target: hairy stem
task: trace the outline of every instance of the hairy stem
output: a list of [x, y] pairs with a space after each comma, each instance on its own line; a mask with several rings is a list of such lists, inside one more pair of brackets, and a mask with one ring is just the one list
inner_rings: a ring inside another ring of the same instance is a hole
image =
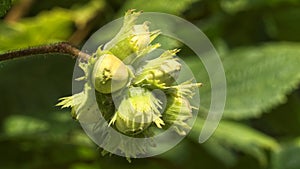
[[70, 55], [74, 58], [78, 58], [82, 60], [87, 60], [90, 56], [90, 55], [80, 51], [80, 50], [73, 46], [67, 42], [61, 42], [57, 43], [38, 46], [20, 50], [8, 52], [9, 53], [0, 54], [0, 61], [9, 60], [17, 58], [19, 58], [33, 55], [44, 54], [50, 54], [55, 53], [62, 54], [66, 54]]

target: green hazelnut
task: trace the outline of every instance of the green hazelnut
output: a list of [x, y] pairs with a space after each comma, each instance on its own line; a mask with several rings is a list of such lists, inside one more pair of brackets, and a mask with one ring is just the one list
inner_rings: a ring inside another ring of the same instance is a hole
[[164, 123], [161, 118], [160, 108], [161, 110], [161, 102], [148, 90], [143, 88], [137, 87], [131, 87], [128, 91], [127, 96], [121, 102], [114, 116], [110, 122], [110, 124], [115, 124], [116, 128], [121, 132], [125, 134], [132, 135], [138, 134], [142, 132], [146, 129], [154, 122], [158, 128], [161, 128]]
[[96, 62], [93, 71], [92, 76], [93, 84], [95, 88], [98, 92], [106, 94], [115, 92], [115, 91], [119, 90], [124, 87], [127, 83], [129, 78], [129, 74], [127, 66], [119, 59], [115, 56], [111, 54], [103, 54]]

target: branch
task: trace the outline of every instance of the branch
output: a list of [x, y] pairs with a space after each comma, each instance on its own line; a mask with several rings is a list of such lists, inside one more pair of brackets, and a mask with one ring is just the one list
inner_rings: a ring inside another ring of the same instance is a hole
[[8, 22], [15, 22], [17, 21], [25, 15], [28, 11], [32, 5], [34, 1], [35, 0], [19, 0], [8, 12], [5, 17], [4, 20]]
[[25, 57], [33, 55], [46, 54], [51, 54], [55, 53], [60, 54], [66, 54], [70, 55], [74, 58], [78, 58], [86, 61], [90, 56], [89, 54], [82, 52], [78, 49], [67, 42], [61, 42], [57, 43], [51, 44], [46, 45], [38, 46], [20, 50], [8, 52], [9, 53], [0, 54], [0, 62], [5, 60], [9, 60], [18, 58]]

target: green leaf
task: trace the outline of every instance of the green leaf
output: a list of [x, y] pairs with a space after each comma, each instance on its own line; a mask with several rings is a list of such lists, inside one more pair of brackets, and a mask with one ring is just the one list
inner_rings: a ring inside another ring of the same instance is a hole
[[68, 56], [55, 54], [53, 55], [32, 56], [25, 59], [17, 59], [12, 61], [2, 62], [0, 64], [0, 75], [1, 79], [0, 88], [1, 98], [0, 96], [1, 108], [1, 113], [0, 117], [4, 117], [11, 114], [23, 114], [30, 115], [35, 112], [46, 117], [51, 112], [59, 110], [55, 106], [59, 97], [69, 94], [72, 90], [72, 76], [74, 65], [74, 61]]
[[200, 0], [183, 0], [174, 2], [173, 0], [155, 0], [147, 1], [137, 0], [133, 0], [131, 1], [126, 1], [126, 2], [122, 7], [119, 14], [121, 15], [122, 14], [129, 9], [135, 9], [142, 10], [146, 12], [161, 12], [173, 14], [178, 15], [180, 14], [187, 9], [188, 9], [191, 4]]
[[[227, 97], [225, 110], [223, 114], [225, 118], [238, 119], [242, 119], [258, 117], [263, 113], [268, 111], [273, 107], [286, 101], [286, 95], [295, 89], [296, 89], [300, 81], [300, 43], [272, 43], [270, 44], [266, 44], [259, 47], [255, 47], [239, 48], [228, 53], [223, 58], [223, 64], [227, 81]], [[202, 108], [208, 109], [210, 104], [210, 86], [207, 74], [200, 64], [189, 58], [187, 62], [194, 73], [198, 81], [203, 83], [204, 87], [200, 89], [201, 99], [201, 104]]]
[[58, 108], [55, 106], [58, 98], [71, 93], [72, 81], [72, 77], [74, 62], [69, 56], [59, 55], [49, 55], [45, 56], [33, 56], [30, 58], [4, 62], [0, 64], [1, 69], [0, 74], [1, 79], [0, 88], [1, 98], [0, 96], [1, 109], [1, 113], [0, 117], [3, 123], [3, 129], [1, 129], [1, 138], [10, 139], [22, 137], [36, 139], [52, 139], [57, 141], [61, 139], [63, 140], [70, 137], [69, 133], [74, 130], [76, 130], [79, 125], [73, 120], [68, 112], [58, 112]]
[[300, 19], [300, 12], [299, 7], [295, 5], [288, 8], [284, 10], [281, 10], [275, 13], [270, 12], [272, 13], [267, 14], [264, 18], [264, 22], [266, 31], [270, 37], [277, 40], [296, 41], [300, 41], [300, 36], [295, 36], [295, 32], [299, 31], [300, 23], [298, 22]]
[[257, 117], [271, 108], [286, 101], [286, 94], [290, 93], [292, 90], [296, 89], [300, 81], [300, 69], [299, 65], [300, 61], [300, 44], [288, 43], [280, 43], [276, 44], [270, 44], [259, 47], [246, 48], [237, 50], [231, 53], [225, 58], [223, 63], [225, 68], [228, 88], [227, 89], [227, 95], [226, 108], [224, 114], [226, 117], [238, 119], [254, 117]]
[[4, 120], [3, 127], [3, 132], [0, 138], [7, 138], [5, 139], [14, 138], [27, 138], [38, 137], [37, 139], [53, 140], [66, 139], [68, 134], [71, 130], [75, 131], [76, 129], [75, 123], [73, 124], [68, 112], [53, 112], [47, 116], [29, 115], [12, 115], [8, 117]]
[[90, 164], [91, 163], [88, 164], [80, 163], [76, 163], [72, 165], [70, 169], [90, 169], [99, 168], [99, 164], [98, 166], [97, 163], [93, 164], [94, 163]]
[[284, 104], [279, 106], [272, 110], [270, 114], [266, 114], [264, 115], [258, 120], [260, 124], [263, 124], [263, 129], [277, 136], [283, 137], [299, 136], [300, 134], [299, 126], [300, 122], [300, 98], [299, 91], [295, 90], [292, 94], [288, 96], [288, 101]]
[[71, 11], [74, 21], [75, 19], [76, 26], [80, 29], [84, 28], [92, 18], [96, 16], [98, 12], [102, 11], [105, 7], [105, 0], [90, 0], [89, 2], [84, 4], [85, 5], [79, 4], [75, 4], [75, 9]]
[[[265, 166], [268, 163], [265, 149], [266, 150], [270, 150], [273, 152], [279, 151], [279, 144], [273, 138], [262, 133], [243, 124], [231, 121], [226, 121], [224, 120], [220, 122], [218, 127], [213, 135], [207, 142], [203, 144], [208, 149], [214, 150], [216, 146], [211, 146], [211, 144], [216, 144], [222, 148], [222, 150], [218, 150], [219, 152], [217, 155], [215, 151], [215, 156], [217, 156], [223, 160], [224, 155], [229, 156], [231, 161], [227, 161], [228, 164], [231, 165], [235, 162], [235, 158], [230, 150], [234, 150], [243, 152], [254, 157], [259, 161], [261, 165]], [[191, 134], [192, 139], [197, 140], [202, 127], [204, 121], [201, 119], [199, 117], [195, 124]]]
[[299, 159], [300, 153], [300, 138], [296, 138], [293, 140], [288, 142], [282, 143], [284, 144], [281, 150], [277, 152], [272, 155], [272, 162], [273, 160], [272, 168], [275, 169], [296, 169], [300, 168], [300, 163]]
[[224, 11], [231, 14], [235, 14], [242, 11], [251, 10], [258, 8], [270, 6], [271, 7], [277, 5], [281, 5], [283, 2], [287, 4], [296, 5], [299, 3], [299, 0], [267, 0], [263, 1], [257, 0], [221, 0], [220, 3], [220, 5]]
[[1, 44], [0, 48], [0, 52], [22, 48], [25, 48], [29, 46], [39, 45], [47, 43], [62, 41], [67, 39], [70, 35], [73, 21], [72, 22], [72, 17], [71, 13], [66, 10], [59, 8], [46, 12], [43, 12], [36, 16], [31, 18], [23, 19], [22, 21], [15, 23], [10, 23], [0, 22], [0, 44]]
[[32, 117], [16, 115], [17, 116], [11, 116], [8, 118], [6, 120], [4, 124], [5, 133], [10, 136], [27, 134], [34, 134], [45, 131], [45, 130], [49, 129], [49, 125], [44, 121], [39, 119], [32, 118]]
[[[213, 156], [218, 159], [224, 164], [231, 167], [235, 165], [237, 163], [238, 159], [236, 155], [236, 154], [227, 147], [226, 147], [218, 142], [218, 140], [210, 139], [210, 140], [204, 143], [203, 146], [204, 149]], [[227, 158], [224, 158], [225, 157]]]
[[[275, 4], [274, 1], [275, 0], [267, 0], [263, 1], [257, 0], [221, 0], [220, 5], [224, 11], [231, 14], [235, 14], [242, 11], [252, 10], [256, 8], [264, 7], [265, 6], [269, 6]], [[279, 1], [283, 1], [281, 0], [276, 0]]]
[[6, 13], [11, 6], [11, 0], [1, 0], [0, 3], [0, 17], [4, 16], [5, 13], [6, 15]]

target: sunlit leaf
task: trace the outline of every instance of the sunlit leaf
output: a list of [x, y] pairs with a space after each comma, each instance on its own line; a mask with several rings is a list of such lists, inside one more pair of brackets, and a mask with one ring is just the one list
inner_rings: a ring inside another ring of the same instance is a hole
[[8, 50], [14, 50], [31, 46], [60, 41], [64, 41], [70, 36], [72, 28], [72, 17], [71, 13], [65, 10], [59, 8], [57, 9], [46, 12], [43, 12], [36, 16], [35, 17], [23, 19], [22, 21], [15, 23], [8, 23], [0, 22], [0, 52], [2, 53]]
[[5, 127], [5, 133], [9, 135], [21, 135], [28, 134], [28, 135], [37, 133], [42, 132], [48, 129], [49, 129], [49, 127], [48, 123], [42, 120], [37, 119], [28, 117], [26, 116], [12, 116], [7, 119], [4, 125]]

